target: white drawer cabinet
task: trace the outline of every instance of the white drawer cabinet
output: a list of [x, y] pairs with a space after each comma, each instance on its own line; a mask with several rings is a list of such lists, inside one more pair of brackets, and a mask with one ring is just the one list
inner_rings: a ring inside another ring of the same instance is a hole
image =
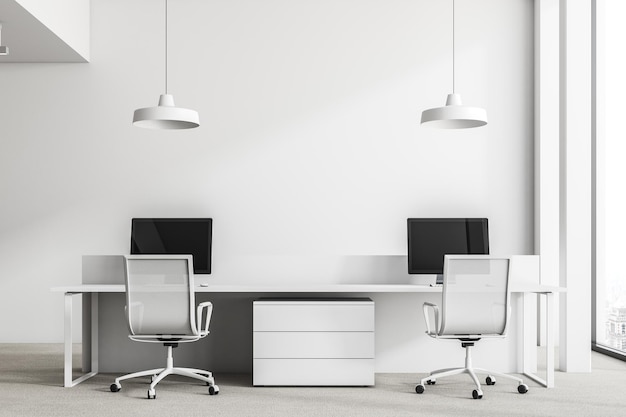
[[253, 302], [253, 385], [306, 385], [310, 386], [333, 385], [374, 385], [374, 302], [368, 298], [332, 298], [328, 299], [264, 299]]

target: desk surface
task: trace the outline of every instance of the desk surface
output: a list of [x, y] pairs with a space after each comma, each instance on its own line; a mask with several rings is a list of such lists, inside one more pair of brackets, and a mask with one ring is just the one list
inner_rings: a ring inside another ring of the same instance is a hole
[[[98, 340], [99, 339], [98, 320], [99, 308], [98, 293], [125, 293], [125, 286], [121, 284], [63, 285], [51, 288], [52, 292], [63, 293], [65, 302], [64, 371], [64, 387], [74, 386], [97, 374], [99, 369]], [[428, 285], [404, 284], [369, 284], [365, 285], [343, 284], [319, 284], [243, 285], [222, 285], [196, 286], [196, 292], [201, 293], [279, 294], [314, 293], [334, 293], [338, 294], [357, 293], [415, 293], [441, 293], [443, 287], [432, 287]], [[522, 331], [526, 346], [518, 355], [518, 360], [525, 375], [547, 387], [554, 387], [554, 363], [553, 334], [554, 294], [567, 291], [562, 287], [523, 283], [511, 284], [511, 291], [518, 294], [544, 294], [547, 299], [547, 312], [544, 316], [547, 330], [546, 353], [546, 380], [542, 379], [533, 374], [531, 366], [532, 360], [530, 353], [536, 344], [536, 331], [524, 324], [524, 315], [522, 314]], [[88, 331], [83, 336], [83, 353], [87, 352], [88, 361], [92, 362], [89, 372], [73, 380], [73, 339], [72, 335], [73, 323], [72, 306], [75, 294], [91, 294], [89, 303], [83, 303], [82, 308], [90, 313], [87, 325]], [[523, 295], [523, 304], [529, 297]]]
[[[442, 291], [442, 287], [432, 287], [428, 285], [404, 284], [366, 284], [362, 285], [356, 284], [282, 284], [280, 285], [215, 285], [203, 286], [197, 285], [195, 292], [200, 293], [437, 293]], [[120, 284], [90, 284], [88, 285], [76, 285], [60, 286], [51, 288], [51, 292], [74, 293], [125, 293], [125, 286]], [[566, 292], [566, 288], [554, 286], [526, 284], [511, 284], [511, 293], [549, 293]]]

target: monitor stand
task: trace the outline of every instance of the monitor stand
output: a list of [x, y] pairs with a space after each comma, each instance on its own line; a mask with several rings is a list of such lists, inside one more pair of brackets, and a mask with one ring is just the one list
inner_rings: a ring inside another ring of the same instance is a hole
[[430, 286], [432, 287], [439, 286], [443, 286], [443, 274], [435, 274], [436, 278], [435, 283], [431, 283]]

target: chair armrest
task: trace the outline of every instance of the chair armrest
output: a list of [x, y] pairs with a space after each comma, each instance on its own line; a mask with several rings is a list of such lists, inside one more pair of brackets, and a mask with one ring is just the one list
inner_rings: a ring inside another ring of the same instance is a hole
[[[211, 319], [213, 307], [211, 302], [203, 302], [198, 305], [197, 310], [197, 321], [201, 337], [206, 336], [209, 332], [209, 326]], [[202, 321], [203, 315], [205, 309], [207, 310], [204, 322]]]
[[[425, 302], [423, 305], [423, 312], [427, 329], [426, 333], [432, 336], [437, 337], [439, 332], [440, 326], [440, 322], [439, 307], [436, 305], [431, 303]], [[434, 333], [431, 327], [430, 318], [428, 313], [430, 308], [433, 311], [435, 320], [434, 327], [435, 330]]]

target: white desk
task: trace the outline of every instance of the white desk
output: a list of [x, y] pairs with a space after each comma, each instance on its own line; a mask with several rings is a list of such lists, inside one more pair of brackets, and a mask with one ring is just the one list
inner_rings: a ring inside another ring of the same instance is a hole
[[[65, 350], [64, 361], [64, 387], [72, 387], [97, 374], [98, 370], [98, 293], [125, 293], [125, 285], [73, 285], [52, 288], [52, 291], [64, 293], [65, 304], [64, 337]], [[511, 292], [521, 294], [523, 299], [514, 315], [523, 318], [522, 335], [523, 344], [518, 359], [524, 375], [547, 388], [554, 387], [554, 333], [556, 314], [554, 303], [554, 294], [561, 292], [566, 292], [564, 288], [551, 286], [526, 284], [520, 285], [511, 284]], [[330, 285], [300, 285], [294, 284], [277, 286], [265, 285], [211, 285], [207, 287], [197, 286], [196, 293], [256, 293], [260, 294], [281, 293], [291, 294], [296, 293], [336, 293], [340, 294], [353, 293], [440, 293], [442, 288], [423, 285], [344, 285], [340, 284]], [[90, 317], [87, 327], [90, 333], [90, 342], [88, 347], [83, 346], [83, 352], [90, 354], [91, 370], [76, 379], [72, 379], [72, 317], [73, 295], [90, 294], [89, 301], [82, 309], [87, 309]], [[530, 368], [532, 349], [536, 349], [536, 335], [533, 324], [525, 320], [526, 310], [533, 307], [531, 296], [536, 294], [546, 296], [547, 306], [544, 321], [547, 330], [546, 345], [546, 379], [541, 378], [532, 372]]]

